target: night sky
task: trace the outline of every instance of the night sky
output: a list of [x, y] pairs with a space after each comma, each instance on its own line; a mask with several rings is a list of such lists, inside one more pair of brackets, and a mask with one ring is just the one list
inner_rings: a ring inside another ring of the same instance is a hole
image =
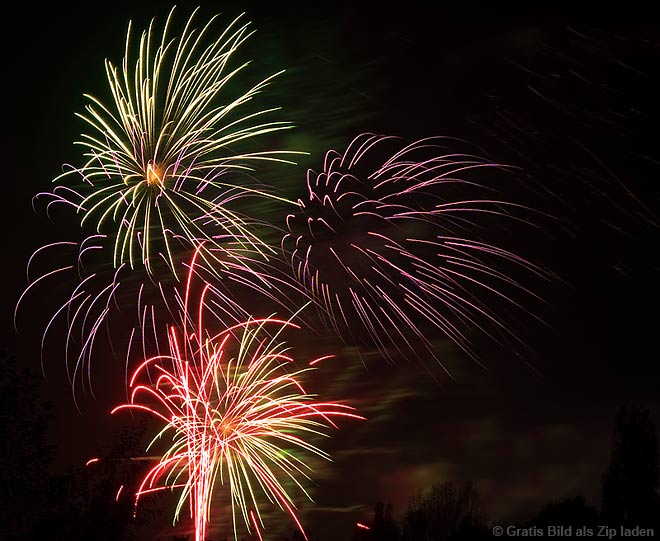
[[[513, 351], [475, 335], [475, 349], [484, 368], [441, 337], [433, 337], [453, 377], [432, 378], [414, 359], [392, 366], [372, 360], [365, 369], [349, 347], [326, 340], [319, 349], [332, 348], [339, 364], [326, 374], [318, 390], [355, 405], [369, 420], [348, 424], [327, 443], [336, 461], [320, 467], [314, 505], [300, 515], [318, 541], [349, 540], [356, 521], [369, 521], [375, 501], [389, 501], [400, 514], [416, 492], [446, 480], [476, 482], [492, 522], [525, 520], [545, 502], [583, 493], [590, 504], [599, 505], [601, 476], [609, 461], [612, 429], [617, 409], [629, 400], [645, 405], [660, 419], [659, 367], [657, 349], [660, 291], [660, 153], [658, 149], [660, 24], [651, 3], [625, 2], [625, 12], [556, 11], [536, 15], [463, 3], [460, 9], [411, 1], [403, 5], [386, 2], [260, 5], [256, 2], [200, 2], [202, 18], [222, 11], [228, 20], [244, 10], [257, 31], [241, 54], [262, 74], [288, 69], [267, 99], [283, 107], [282, 116], [297, 125], [285, 143], [311, 153], [283, 179], [285, 191], [303, 187], [306, 167], [319, 167], [325, 150], [345, 147], [360, 131], [393, 134], [412, 139], [437, 135], [459, 137], [478, 147], [489, 159], [518, 167], [518, 190], [508, 195], [547, 214], [537, 226], [506, 231], [506, 244], [555, 274], [556, 280], [530, 283], [544, 300], [532, 308], [543, 321], [522, 319], [518, 331], [526, 345]], [[40, 296], [58, 296], [56, 288], [39, 291], [19, 317], [19, 334], [12, 325], [14, 306], [26, 284], [25, 267], [31, 252], [50, 241], [83, 238], [72, 216], [49, 223], [42, 207], [32, 208], [32, 196], [48, 188], [64, 163], [78, 163], [80, 150], [71, 145], [84, 127], [73, 115], [84, 107], [83, 92], [105, 97], [103, 59], [121, 59], [127, 22], [141, 29], [152, 16], [165, 17], [170, 4], [146, 1], [137, 6], [60, 4], [35, 10], [26, 3], [4, 21], [4, 212], [0, 213], [3, 233], [1, 341], [21, 365], [40, 372], [39, 340], [48, 315], [39, 315]], [[48, 343], [44, 364], [47, 381], [38, 392], [55, 406], [48, 436], [57, 448], [53, 472], [81, 465], [127, 423], [109, 416], [108, 410], [123, 399], [122, 365], [93, 364], [95, 397], [80, 395], [78, 412], [66, 379], [62, 347], [54, 337]], [[169, 514], [155, 530], [167, 539]], [[180, 18], [197, 4], [181, 2]]]

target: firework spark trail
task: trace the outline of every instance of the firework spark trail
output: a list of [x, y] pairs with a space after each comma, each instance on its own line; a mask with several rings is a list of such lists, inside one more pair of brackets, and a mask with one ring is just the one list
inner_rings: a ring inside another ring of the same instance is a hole
[[[105, 329], [114, 358], [125, 358], [127, 373], [131, 368], [128, 361], [139, 348], [145, 357], [148, 349], [159, 346], [158, 338], [166, 322], [178, 318], [182, 309], [181, 303], [171, 301], [177, 298], [177, 282], [158, 280], [143, 269], [131, 270], [125, 262], [115, 270], [104, 258], [103, 250], [112, 240], [103, 235], [93, 235], [81, 242], [58, 242], [39, 248], [28, 261], [27, 272], [28, 286], [18, 300], [15, 310], [15, 322], [18, 327], [19, 311], [35, 300], [40, 303], [40, 312], [46, 313], [46, 306], [37, 295], [46, 288], [63, 290], [64, 300], [55, 305], [45, 324], [41, 339], [42, 369], [45, 375], [45, 356], [49, 335], [58, 333], [58, 325], [65, 326], [64, 353], [68, 378], [76, 401], [76, 388], [92, 394], [92, 361], [97, 343]], [[250, 315], [242, 303], [258, 294], [263, 306], [268, 302], [272, 309], [291, 315], [299, 311], [299, 307], [309, 301], [308, 295], [292, 279], [284, 265], [280, 268], [274, 259], [266, 263], [256, 252], [231, 238], [220, 241], [223, 245], [207, 250], [205, 243], [201, 243], [196, 256], [199, 261], [190, 271], [199, 279], [213, 284], [207, 309], [213, 310], [215, 318], [227, 326], [246, 320]], [[129, 337], [124, 344], [116, 338], [112, 330], [120, 322], [122, 326], [121, 334]], [[209, 266], [207, 256], [210, 252], [213, 261], [222, 265]], [[181, 261], [182, 268], [190, 268], [190, 263]], [[181, 253], [188, 242], [182, 239]], [[49, 299], [57, 296], [50, 292]]]
[[[288, 272], [277, 268], [276, 250], [264, 239], [273, 227], [241, 213], [235, 204], [249, 198], [287, 202], [272, 189], [253, 179], [252, 172], [263, 162], [293, 163], [284, 158], [296, 152], [248, 149], [264, 136], [292, 127], [288, 122], [261, 122], [276, 109], [249, 109], [255, 98], [267, 88], [276, 74], [241, 90], [239, 78], [249, 63], [233, 65], [241, 46], [253, 34], [240, 16], [217, 32], [217, 16], [198, 28], [195, 9], [178, 36], [174, 35], [174, 7], [159, 32], [154, 19], [135, 44], [131, 24], [128, 28], [124, 56], [119, 67], [106, 60], [106, 72], [112, 99], [105, 103], [89, 94], [85, 114], [78, 115], [91, 130], [75, 143], [87, 149], [85, 164], [71, 167], [56, 179], [53, 191], [35, 196], [47, 198], [46, 212], [50, 219], [55, 206], [73, 207], [85, 229], [93, 225], [96, 231], [81, 242], [57, 242], [36, 251], [28, 264], [28, 286], [16, 305], [21, 305], [27, 293], [54, 283], [62, 284], [76, 282], [46, 325], [43, 341], [58, 319], [66, 319], [66, 364], [72, 387], [84, 376], [89, 381], [91, 359], [99, 331], [120, 311], [137, 315], [139, 331], [143, 329], [142, 321], [157, 305], [167, 307], [170, 285], [175, 287], [185, 262], [195, 248], [204, 246], [199, 256], [227, 291], [225, 301], [228, 320], [243, 320], [248, 316], [229, 290], [238, 284], [251, 288], [292, 312], [300, 306], [299, 293]], [[32, 280], [29, 267], [36, 262], [43, 265], [46, 260], [56, 262]]]
[[296, 278], [324, 308], [322, 315], [339, 334], [357, 335], [356, 322], [363, 327], [372, 342], [386, 357], [391, 358], [391, 349], [409, 351], [421, 342], [432, 356], [431, 345], [420, 325], [420, 320], [440, 330], [466, 352], [473, 355], [466, 330], [475, 327], [500, 342], [516, 336], [505, 320], [482, 299], [488, 295], [511, 308], [527, 311], [518, 299], [520, 294], [539, 298], [507, 269], [521, 270], [536, 277], [548, 278], [550, 274], [516, 254], [480, 240], [490, 221], [504, 219], [527, 222], [532, 209], [493, 197], [496, 188], [471, 180], [478, 171], [486, 173], [506, 168], [473, 155], [447, 152], [448, 138], [431, 138], [408, 144], [398, 138], [364, 133], [354, 139], [343, 154], [333, 151], [327, 153], [320, 173], [309, 170], [307, 177], [307, 198], [298, 200], [299, 209], [285, 218], [288, 231], [282, 241], [282, 248], [289, 258]]
[[290, 370], [293, 362], [285, 343], [279, 338], [285, 328], [300, 328], [289, 320], [269, 318], [247, 320], [215, 333], [207, 323], [207, 317], [217, 324], [211, 304], [213, 286], [205, 283], [195, 307], [191, 305], [191, 284], [196, 276], [194, 258], [189, 271], [185, 297], [178, 299], [182, 307], [182, 322], [180, 328], [171, 325], [168, 332], [169, 354], [147, 358], [136, 368], [130, 380], [130, 402], [119, 406], [112, 412], [128, 409], [147, 411], [163, 423], [163, 428], [153, 440], [150, 447], [167, 436], [172, 442], [159, 461], [144, 477], [136, 493], [136, 506], [142, 496], [166, 489], [178, 488], [182, 490], [175, 514], [176, 521], [187, 499], [195, 524], [197, 541], [204, 540], [211, 511], [211, 497], [218, 483], [229, 486], [234, 532], [240, 517], [249, 531], [260, 533], [264, 526], [258, 501], [260, 495], [289, 514], [304, 535], [304, 531], [296, 514], [293, 496], [284, 484], [292, 483], [309, 498], [303, 484], [309, 478], [309, 465], [293, 451], [314, 454], [329, 460], [328, 455], [305, 438], [325, 434], [325, 429], [336, 426], [333, 418], [363, 418], [353, 413], [352, 407], [332, 402], [317, 402], [302, 386], [299, 378], [328, 356], [312, 360], [306, 368]]
[[[246, 218], [232, 208], [233, 201], [250, 196], [286, 201], [270, 188], [259, 184], [251, 185], [241, 182], [262, 161], [293, 163], [284, 157], [297, 153], [281, 150], [237, 152], [234, 147], [293, 126], [281, 121], [261, 122], [261, 118], [277, 109], [250, 111], [246, 107], [278, 74], [266, 78], [237, 97], [231, 97], [227, 87], [235, 85], [248, 62], [233, 68], [232, 63], [238, 49], [252, 34], [238, 16], [216, 37], [211, 37], [217, 15], [201, 28], [194, 28], [196, 11], [192, 13], [179, 37], [169, 37], [175, 9], [171, 10], [159, 35], [154, 20], [140, 37], [135, 56], [130, 23], [128, 28], [124, 57], [119, 68], [106, 59], [106, 73], [112, 96], [109, 105], [87, 94], [86, 114], [77, 115], [93, 130], [76, 143], [88, 149], [83, 166], [72, 166], [54, 181], [58, 184], [51, 193], [39, 195], [49, 197], [48, 208], [58, 203], [72, 206], [81, 217], [81, 225], [92, 224], [98, 232], [111, 236], [114, 240], [111, 257], [115, 268], [125, 263], [132, 269], [143, 265], [151, 275], [154, 262], [164, 259], [173, 274], [178, 271], [171, 244], [173, 236], [185, 237], [194, 248], [203, 239], [209, 249], [215, 246], [219, 231], [254, 250], [265, 258], [274, 251], [253, 232]], [[71, 178], [83, 180], [72, 187], [60, 183]]]

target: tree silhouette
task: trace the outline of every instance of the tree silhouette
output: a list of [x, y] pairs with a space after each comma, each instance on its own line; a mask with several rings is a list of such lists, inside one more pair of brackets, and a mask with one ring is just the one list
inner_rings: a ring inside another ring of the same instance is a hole
[[458, 489], [451, 481], [442, 484], [433, 486], [429, 494], [425, 495], [420, 493], [412, 500], [402, 520], [402, 541], [438, 541], [448, 539], [484, 539], [490, 537], [489, 531], [485, 523], [478, 492], [476, 488], [472, 483], [466, 482]]
[[[53, 418], [50, 405], [40, 400], [40, 387], [44, 380], [29, 369], [19, 369], [17, 361], [3, 349], [0, 353], [0, 470], [0, 483], [3, 488], [0, 509], [0, 536], [3, 541], [25, 541], [33, 539], [119, 541], [128, 541], [135, 538], [138, 528], [155, 513], [146, 500], [137, 519], [133, 518], [133, 500], [130, 496], [131, 484], [136, 482], [145, 463], [130, 460], [146, 427], [144, 420], [138, 421], [115, 436], [109, 445], [99, 451], [100, 461], [88, 467], [77, 467], [60, 474], [50, 472], [55, 448], [48, 443], [48, 424]], [[123, 483], [127, 497], [116, 500], [117, 491]]]
[[47, 426], [52, 417], [50, 404], [41, 401], [39, 395], [40, 378], [29, 369], [19, 370], [16, 360], [3, 348], [0, 352], [0, 443], [0, 484], [3, 488], [3, 500], [0, 506], [0, 521], [3, 531], [2, 540], [23, 540], [35, 538], [35, 517], [43, 516], [50, 507], [46, 496], [49, 483], [49, 467], [52, 460], [54, 448], [47, 443]]
[[584, 496], [579, 495], [572, 498], [567, 498], [557, 501], [549, 503], [543, 506], [536, 517], [532, 519], [531, 524], [532, 525], [542, 528], [559, 525], [580, 527], [585, 526], [595, 527], [600, 524], [599, 514], [596, 508], [587, 505]]
[[658, 440], [656, 427], [649, 411], [639, 406], [622, 406], [617, 416], [612, 449], [611, 461], [602, 481], [602, 513], [605, 522], [610, 525], [643, 526], [658, 526], [660, 513], [660, 501], [658, 495]]
[[[69, 541], [80, 541], [92, 539], [100, 541], [131, 541], [137, 538], [140, 527], [157, 513], [148, 500], [141, 502], [139, 513], [134, 518], [134, 499], [131, 494], [146, 464], [130, 459], [135, 455], [141, 436], [147, 427], [143, 417], [116, 435], [108, 445], [98, 451], [99, 461], [89, 465], [72, 468], [62, 474], [50, 477], [46, 495], [50, 507], [47, 513], [35, 521], [36, 539], [65, 539]], [[117, 493], [123, 484], [122, 497], [117, 499]]]
[[374, 541], [397, 541], [399, 537], [398, 526], [392, 515], [392, 507], [389, 503], [386, 505], [382, 502], [378, 502], [375, 507], [373, 523], [371, 527], [371, 539]]
[[353, 534], [353, 541], [398, 541], [400, 538], [398, 525], [392, 514], [392, 507], [390, 503], [377, 502], [374, 509], [374, 516], [370, 526], [364, 528], [356, 525]]

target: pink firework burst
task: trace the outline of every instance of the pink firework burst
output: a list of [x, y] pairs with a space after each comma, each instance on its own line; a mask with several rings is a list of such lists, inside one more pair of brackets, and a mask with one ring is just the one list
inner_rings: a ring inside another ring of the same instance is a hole
[[434, 138], [408, 143], [397, 137], [362, 134], [354, 139], [343, 154], [331, 150], [327, 153], [320, 173], [309, 170], [307, 177], [307, 197], [298, 200], [299, 210], [287, 216], [288, 232], [281, 243], [297, 279], [323, 308], [323, 314], [340, 336], [350, 336], [359, 343], [366, 332], [371, 342], [390, 360], [395, 349], [404, 355], [422, 344], [432, 355], [432, 346], [424, 329], [436, 328], [474, 357], [468, 333], [469, 329], [478, 329], [500, 342], [516, 336], [503, 314], [515, 309], [527, 312], [520, 295], [539, 298], [516, 277], [519, 271], [547, 279], [549, 274], [525, 259], [484, 239], [491, 230], [502, 225], [503, 220], [526, 222], [532, 209], [496, 197], [494, 188], [476, 180], [478, 174], [501, 173], [506, 168], [470, 154], [458, 154], [447, 149], [455, 140]]
[[297, 369], [285, 343], [279, 337], [285, 328], [299, 328], [290, 321], [272, 318], [250, 319], [215, 332], [207, 324], [207, 319], [216, 320], [211, 300], [212, 285], [205, 283], [195, 308], [190, 306], [195, 264], [193, 260], [182, 305], [183, 315], [181, 327], [170, 326], [168, 334], [169, 354], [148, 358], [137, 367], [130, 380], [130, 402], [114, 408], [113, 413], [125, 409], [145, 410], [162, 422], [163, 427], [149, 447], [166, 438], [171, 444], [145, 476], [136, 493], [136, 506], [142, 496], [166, 489], [179, 488], [181, 493], [175, 519], [187, 501], [194, 521], [196, 541], [205, 539], [211, 508], [211, 497], [220, 484], [228, 486], [231, 503], [232, 524], [235, 531], [241, 518], [249, 531], [256, 531], [259, 538], [264, 527], [259, 501], [263, 497], [288, 513], [304, 534], [296, 509], [290, 484], [308, 496], [303, 483], [309, 479], [310, 469], [304, 457], [312, 454], [328, 459], [328, 455], [310, 441], [310, 437], [324, 435], [338, 417], [361, 419], [350, 406], [332, 402], [320, 402], [307, 393], [300, 380], [303, 374], [314, 369], [317, 359]]
[[[41, 341], [42, 361], [50, 343], [49, 335], [57, 336], [64, 325], [63, 350], [68, 378], [75, 396], [77, 388], [93, 394], [92, 361], [97, 355], [99, 341], [112, 350], [117, 358], [125, 357], [128, 371], [131, 352], [140, 347], [144, 356], [151, 346], [158, 348], [158, 332], [180, 308], [173, 300], [177, 298], [180, 282], [174, 280], [163, 264], [162, 268], [153, 264], [151, 276], [143, 269], [130, 269], [125, 262], [115, 269], [105, 259], [103, 251], [112, 240], [101, 234], [90, 236], [81, 242], [57, 242], [38, 248], [27, 263], [28, 286], [18, 300], [15, 310], [16, 326], [21, 307], [36, 301], [45, 320]], [[260, 253], [230, 238], [218, 239], [215, 246], [199, 241], [194, 273], [211, 283], [217, 308], [216, 315], [227, 326], [246, 320], [250, 315], [243, 305], [245, 301], [259, 295], [261, 305], [267, 302], [276, 310], [294, 315], [309, 298], [293, 279], [283, 263], [263, 259]], [[193, 249], [187, 239], [175, 237], [180, 243], [176, 250], [178, 267], [188, 268], [187, 258]], [[51, 290], [46, 303], [40, 296], [48, 286]], [[115, 337], [117, 333], [128, 338], [123, 343]], [[32, 317], [29, 323], [34, 326], [38, 320]]]

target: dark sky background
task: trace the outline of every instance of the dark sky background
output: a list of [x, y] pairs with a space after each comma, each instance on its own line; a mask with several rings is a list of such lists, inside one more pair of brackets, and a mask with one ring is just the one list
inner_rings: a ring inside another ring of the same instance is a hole
[[[462, 136], [497, 161], [519, 166], [530, 190], [517, 193], [555, 217], [534, 233], [517, 233], [510, 240], [518, 249], [562, 278], [538, 288], [548, 304], [539, 308], [547, 326], [525, 321], [522, 332], [529, 349], [521, 358], [485, 342], [475, 344], [486, 370], [447, 344], [446, 354], [454, 379], [433, 383], [416, 363], [362, 368], [347, 349], [336, 345], [342, 376], [325, 385], [327, 391], [354, 403], [369, 420], [337, 432], [330, 444], [336, 462], [320, 469], [316, 508], [301, 515], [320, 541], [349, 539], [354, 522], [367, 520], [376, 500], [391, 501], [399, 513], [412, 495], [436, 482], [471, 480], [478, 484], [491, 519], [499, 522], [529, 517], [543, 502], [581, 493], [593, 504], [599, 504], [600, 477], [609, 460], [611, 432], [617, 408], [628, 400], [644, 403], [660, 418], [659, 368], [657, 346], [659, 292], [660, 153], [658, 149], [660, 25], [653, 3], [625, 2], [624, 11], [567, 10], [535, 15], [461, 2], [460, 8], [414, 1], [405, 3], [313, 4], [203, 3], [202, 16], [222, 11], [229, 18], [244, 10], [258, 31], [244, 52], [265, 73], [288, 68], [272, 98], [284, 107], [284, 115], [299, 126], [288, 142], [312, 153], [288, 181], [287, 189], [304, 180], [305, 165], [319, 164], [326, 148], [344, 146], [362, 130], [415, 138], [433, 135]], [[51, 225], [42, 211], [32, 211], [31, 196], [47, 188], [63, 162], [75, 162], [80, 154], [72, 144], [83, 127], [73, 114], [83, 109], [83, 91], [104, 97], [103, 58], [120, 59], [129, 18], [141, 29], [153, 15], [164, 17], [170, 5], [146, 1], [132, 7], [93, 3], [82, 8], [64, 3], [35, 10], [26, 3], [4, 24], [4, 43], [3, 232], [1, 340], [21, 364], [39, 370], [39, 341], [44, 319], [23, 311], [17, 335], [12, 324], [14, 304], [26, 284], [24, 267], [32, 251], [50, 240], [77, 239], [75, 223]], [[57, 446], [56, 471], [85, 461], [123, 425], [106, 412], [124, 396], [120, 385], [110, 384], [114, 369], [99, 369], [95, 385], [96, 399], [82, 397], [78, 413], [65, 378], [62, 350], [54, 343], [45, 363], [48, 382], [40, 392], [56, 406], [49, 436]], [[180, 17], [196, 4], [180, 3]], [[55, 289], [38, 294], [56, 296]]]

